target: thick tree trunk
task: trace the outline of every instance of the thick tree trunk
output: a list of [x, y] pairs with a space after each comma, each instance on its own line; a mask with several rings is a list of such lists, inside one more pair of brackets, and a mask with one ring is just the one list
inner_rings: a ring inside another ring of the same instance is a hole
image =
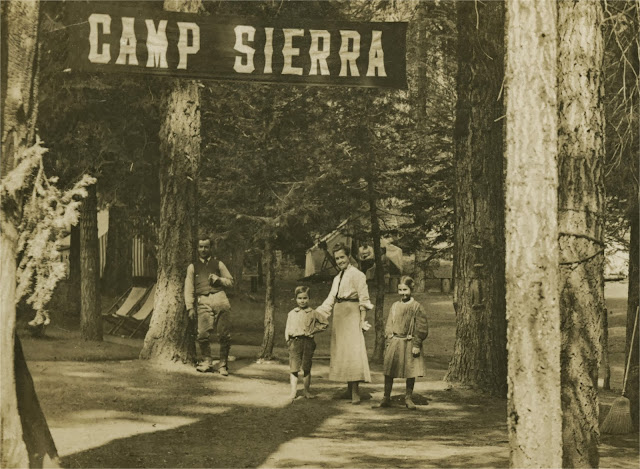
[[560, 467], [562, 462], [562, 423], [560, 393], [560, 315], [558, 297], [559, 272], [557, 198], [558, 176], [556, 160], [557, 150], [556, 49], [556, 0], [540, 0], [533, 5], [529, 0], [509, 0], [506, 4], [506, 78], [505, 82], [506, 126], [506, 210], [505, 223], [506, 245], [506, 298], [508, 329], [508, 423], [511, 467]]
[[132, 259], [132, 238], [130, 228], [130, 222], [128, 218], [128, 210], [123, 205], [113, 204], [109, 210], [109, 225], [106, 254], [105, 266], [102, 279], [103, 290], [108, 294], [114, 296], [118, 296], [125, 292], [127, 288], [131, 287], [133, 266]]
[[[611, 390], [610, 378], [611, 378], [609, 345], [608, 316], [609, 313], [607, 308], [605, 307], [602, 312], [601, 321], [602, 333], [600, 347], [601, 345], [601, 361], [600, 368], [603, 372], [603, 390]], [[603, 285], [603, 297], [604, 295], [604, 283]]]
[[386, 286], [385, 279], [385, 268], [382, 256], [380, 227], [377, 206], [378, 200], [375, 183], [375, 162], [373, 162], [371, 167], [372, 171], [367, 179], [368, 198], [371, 228], [371, 234], [374, 253], [375, 265], [375, 279], [376, 291], [374, 313], [374, 326], [375, 334], [374, 349], [372, 359], [373, 363], [382, 363], [384, 358], [385, 340], [384, 306]]
[[153, 314], [140, 358], [191, 363], [195, 358], [195, 347], [189, 339], [189, 322], [184, 303], [184, 283], [187, 266], [192, 262], [196, 232], [193, 225], [197, 203], [195, 180], [200, 157], [200, 102], [198, 82], [181, 81], [175, 83], [168, 97], [167, 115], [161, 133], [161, 158], [160, 179], [161, 207], [158, 234], [159, 247], [158, 254], [158, 275]]
[[[631, 352], [631, 360], [625, 395], [630, 399], [632, 420], [637, 432], [639, 428], [639, 410], [640, 406], [639, 389], [639, 364], [640, 320], [636, 328], [635, 337], [632, 345], [632, 337], [635, 321], [635, 317], [639, 302], [639, 287], [640, 283], [639, 266], [640, 247], [639, 222], [638, 186], [636, 184], [630, 197], [630, 238], [627, 315], [626, 332], [625, 359]], [[637, 160], [634, 170], [634, 174], [638, 174]]]
[[[57, 455], [45, 417], [41, 412], [29, 412], [39, 408], [29, 372], [24, 363], [20, 347], [15, 334], [16, 317], [15, 307], [17, 230], [22, 216], [22, 202], [20, 198], [14, 199], [4, 194], [0, 211], [0, 442], [0, 467], [38, 467], [46, 453], [55, 462]], [[0, 177], [3, 181], [17, 164], [16, 156], [19, 151], [35, 144], [35, 124], [37, 115], [38, 51], [38, 27], [40, 3], [36, 1], [14, 1], [1, 4], [2, 37], [0, 41], [2, 49], [0, 70], [2, 74], [1, 84], [2, 90], [2, 148], [0, 162]]]
[[577, 2], [558, 2], [558, 167], [560, 184], [558, 188], [558, 226], [560, 238], [560, 305], [562, 338], [561, 357], [561, 369], [563, 440], [563, 467], [597, 467], [599, 462], [598, 383], [602, 315], [604, 308], [604, 111], [602, 97], [603, 40], [601, 26], [603, 16], [601, 3], [595, 0], [586, 0]]
[[[197, 234], [197, 174], [201, 151], [200, 85], [197, 81], [180, 80], [174, 82], [166, 100], [166, 116], [161, 131], [160, 195], [161, 203], [158, 233], [158, 275], [153, 314], [140, 356], [141, 359], [152, 359], [157, 361], [191, 363], [195, 362], [195, 347], [184, 303], [184, 281], [187, 267], [194, 260]], [[197, 13], [202, 5], [201, 0], [164, 0], [164, 10]]]
[[80, 255], [80, 224], [78, 223], [71, 227], [70, 234], [69, 267], [69, 286], [67, 294], [67, 308], [68, 317], [77, 320], [80, 316], [80, 293], [81, 278]]
[[413, 276], [415, 283], [415, 288], [416, 292], [427, 292], [426, 281], [426, 271], [425, 262], [428, 257], [427, 253], [422, 247], [416, 251], [415, 255], [415, 259]]
[[504, 110], [501, 95], [503, 76], [504, 4], [500, 2], [459, 2], [457, 6], [459, 43], [458, 49], [457, 106], [454, 144], [456, 181], [455, 196], [454, 303], [456, 314], [456, 340], [446, 379], [452, 383], [479, 389], [502, 396], [506, 395], [507, 381], [504, 255], [503, 117]]
[[269, 360], [273, 358], [273, 353], [275, 329], [274, 321], [275, 301], [275, 286], [276, 266], [277, 260], [275, 255], [275, 251], [272, 240], [265, 241], [264, 257], [267, 270], [266, 275], [265, 309], [264, 318], [264, 335], [259, 358]]
[[0, 416], [1, 444], [0, 467], [28, 467], [29, 458], [24, 439], [21, 421], [17, 403], [18, 399], [14, 360], [15, 327], [16, 315], [15, 307], [16, 265], [16, 253], [18, 233], [12, 220], [8, 219], [3, 208], [1, 212], [0, 249], [0, 270], [1, 280], [0, 285], [1, 329], [0, 370], [2, 378], [0, 382], [1, 397], [0, 402]]
[[80, 223], [81, 269], [81, 285], [80, 292], [81, 298], [80, 325], [81, 337], [85, 340], [103, 341], [101, 308], [99, 286], [100, 264], [97, 219], [97, 193], [96, 184], [87, 187], [88, 195], [82, 204]]

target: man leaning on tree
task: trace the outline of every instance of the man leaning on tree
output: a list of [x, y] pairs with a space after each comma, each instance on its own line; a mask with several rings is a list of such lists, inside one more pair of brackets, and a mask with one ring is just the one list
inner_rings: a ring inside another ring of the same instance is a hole
[[196, 300], [197, 304], [198, 341], [200, 348], [202, 360], [196, 369], [201, 372], [213, 372], [210, 340], [210, 335], [215, 328], [219, 339], [220, 357], [218, 372], [224, 376], [228, 376], [228, 361], [231, 339], [230, 303], [224, 290], [233, 286], [233, 278], [224, 263], [212, 256], [211, 241], [208, 237], [200, 236], [198, 243], [199, 260], [195, 264], [190, 264], [187, 269], [184, 292], [186, 305], [190, 320], [196, 316]]

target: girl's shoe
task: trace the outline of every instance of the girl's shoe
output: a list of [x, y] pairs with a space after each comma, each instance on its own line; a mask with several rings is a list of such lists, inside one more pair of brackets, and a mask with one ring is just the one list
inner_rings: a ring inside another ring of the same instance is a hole
[[386, 408], [391, 407], [391, 402], [390, 397], [386, 397], [386, 395], [380, 402], [372, 406], [372, 408]]
[[50, 324], [50, 320], [49, 318], [45, 318], [45, 321], [44, 319], [43, 325], [45, 325], [46, 326]]
[[333, 399], [338, 400], [347, 400], [352, 398], [352, 394], [350, 389], [346, 389], [348, 390], [340, 391], [340, 392], [333, 395]]
[[405, 396], [405, 403], [406, 407], [410, 410], [416, 410], [416, 406], [412, 400], [411, 396]]

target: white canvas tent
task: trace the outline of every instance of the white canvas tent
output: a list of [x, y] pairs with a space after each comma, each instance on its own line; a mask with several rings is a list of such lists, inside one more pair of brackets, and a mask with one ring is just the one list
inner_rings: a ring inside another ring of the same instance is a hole
[[[337, 274], [338, 270], [333, 261], [332, 254], [332, 250], [335, 245], [342, 242], [352, 250], [351, 263], [357, 267], [358, 263], [354, 256], [357, 252], [357, 245], [353, 238], [348, 234], [348, 220], [345, 220], [332, 232], [318, 239], [314, 245], [307, 250], [305, 264], [305, 278], [331, 278]], [[391, 270], [399, 274], [402, 274], [403, 256], [402, 249], [394, 245], [388, 240], [383, 238], [381, 241], [381, 246], [386, 248], [386, 255], [390, 263]]]

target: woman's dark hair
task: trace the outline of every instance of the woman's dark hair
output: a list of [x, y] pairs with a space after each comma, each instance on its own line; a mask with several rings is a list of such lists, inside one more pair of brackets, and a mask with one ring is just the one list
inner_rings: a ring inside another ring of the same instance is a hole
[[412, 277], [405, 275], [400, 278], [399, 283], [405, 285], [413, 292], [415, 285], [414, 279]]
[[344, 251], [347, 257], [349, 257], [351, 253], [350, 248], [343, 243], [340, 242], [335, 245], [332, 249], [332, 253], [335, 258], [335, 253], [339, 251]]

